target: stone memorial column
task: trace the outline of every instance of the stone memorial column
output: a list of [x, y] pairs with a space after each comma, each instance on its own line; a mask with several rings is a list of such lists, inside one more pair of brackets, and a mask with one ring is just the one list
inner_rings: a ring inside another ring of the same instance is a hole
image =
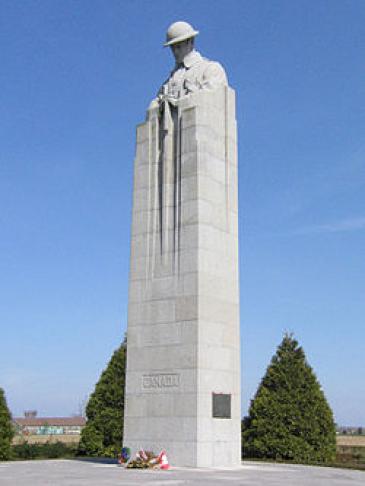
[[165, 97], [153, 103], [147, 113], [147, 120], [137, 127], [137, 143], [135, 163], [127, 341], [127, 361], [124, 445], [135, 451], [142, 448], [156, 452], [165, 449], [171, 464], [179, 466], [207, 467], [239, 465], [241, 460], [240, 353], [238, 260], [237, 153], [234, 90], [221, 83], [211, 89], [200, 89], [175, 99]]

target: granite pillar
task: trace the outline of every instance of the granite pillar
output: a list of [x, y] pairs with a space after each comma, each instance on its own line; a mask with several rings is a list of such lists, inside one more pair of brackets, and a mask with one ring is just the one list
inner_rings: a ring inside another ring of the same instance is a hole
[[140, 448], [157, 452], [165, 448], [170, 462], [177, 466], [209, 467], [238, 465], [241, 461], [240, 352], [238, 258], [237, 149], [235, 110], [235, 93], [230, 87], [220, 86], [213, 90], [202, 90], [179, 99], [173, 103], [155, 104], [148, 110], [146, 121], [137, 127], [137, 143], [135, 163], [127, 340], [128, 344], [124, 433], [124, 444], [134, 451]]

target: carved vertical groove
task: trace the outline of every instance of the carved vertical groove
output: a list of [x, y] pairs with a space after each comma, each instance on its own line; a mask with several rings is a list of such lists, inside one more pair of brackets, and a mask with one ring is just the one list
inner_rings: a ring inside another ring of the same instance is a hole
[[150, 276], [153, 276], [154, 272], [155, 265], [156, 245], [158, 237], [158, 215], [156, 210], [159, 193], [158, 177], [159, 163], [159, 121], [157, 115], [153, 119], [153, 123], [152, 128], [150, 133], [151, 139], [152, 154], [151, 155], [150, 162], [152, 169], [152, 175], [151, 184], [153, 185], [153, 189], [151, 193], [152, 198], [151, 198], [149, 206], [149, 210], [153, 210], [153, 225], [152, 236], [151, 234], [153, 245], [152, 244], [151, 263], [151, 271]]
[[224, 91], [225, 91], [224, 101], [225, 105], [224, 107], [225, 119], [225, 133], [224, 137], [225, 149], [225, 193], [226, 215], [226, 230], [229, 231], [230, 225], [230, 213], [229, 188], [230, 168], [229, 151], [228, 146], [229, 142], [228, 125], [229, 127], [228, 116], [228, 109], [229, 105], [228, 101], [229, 93], [228, 87], [225, 87]]
[[178, 271], [179, 263], [180, 236], [181, 216], [181, 120], [179, 108], [171, 105], [167, 102], [165, 102], [159, 118], [158, 141], [159, 152], [156, 184], [158, 188], [158, 209], [159, 231], [159, 255], [158, 264], [162, 266], [165, 273], [173, 274]]

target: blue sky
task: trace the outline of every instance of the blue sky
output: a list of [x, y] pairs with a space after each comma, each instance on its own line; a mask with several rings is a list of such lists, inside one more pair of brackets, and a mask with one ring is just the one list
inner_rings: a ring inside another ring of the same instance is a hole
[[365, 114], [365, 4], [363, 0], [191, 1], [2, 0], [0, 7], [0, 319], [0, 381], [14, 416], [34, 407], [42, 415], [76, 414], [123, 336], [126, 325], [130, 229], [135, 126], [144, 119], [146, 108], [173, 64], [170, 52], [161, 48], [167, 26], [175, 20], [188, 20], [201, 32], [196, 44], [204, 56], [221, 61], [237, 94], [237, 117], [239, 132], [240, 245], [243, 414], [284, 332], [291, 330], [304, 348], [340, 424], [365, 425]]

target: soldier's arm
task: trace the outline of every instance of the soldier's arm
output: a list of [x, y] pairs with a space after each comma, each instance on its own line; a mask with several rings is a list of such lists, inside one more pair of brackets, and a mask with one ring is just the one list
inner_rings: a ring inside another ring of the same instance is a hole
[[224, 69], [220, 63], [216, 62], [210, 62], [204, 71], [201, 86], [202, 89], [213, 89], [219, 86], [224, 85], [228, 85], [227, 77]]

